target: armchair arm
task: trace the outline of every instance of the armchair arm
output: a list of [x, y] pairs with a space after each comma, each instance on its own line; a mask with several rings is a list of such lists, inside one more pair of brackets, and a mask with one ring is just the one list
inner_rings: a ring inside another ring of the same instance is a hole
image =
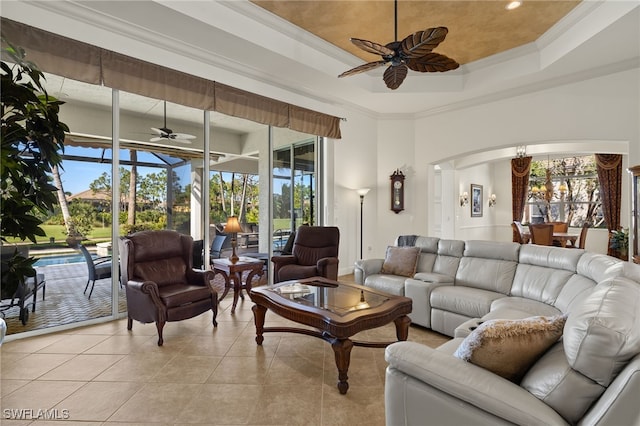
[[317, 261], [316, 267], [320, 275], [320, 276], [328, 278], [333, 280], [337, 280], [339, 259], [336, 257], [325, 257], [327, 258], [322, 258]]
[[271, 260], [274, 264], [274, 267], [279, 266], [283, 266], [287, 264], [294, 264], [297, 262], [297, 258], [293, 255], [279, 255], [275, 256], [272, 256]]
[[214, 279], [215, 274], [209, 270], [195, 270], [191, 269], [186, 271], [186, 277], [189, 283], [192, 284], [202, 286], [208, 286], [210, 282]]
[[360, 259], [355, 262], [354, 274], [356, 283], [362, 285], [363, 285], [366, 279], [369, 275], [378, 274], [381, 270], [385, 259]]
[[[463, 361], [448, 354], [414, 342], [399, 342], [391, 345], [385, 350], [385, 358], [388, 363], [385, 387], [385, 405], [388, 424], [421, 424], [426, 416], [436, 415], [431, 419], [434, 423], [455, 424], [465, 424], [472, 420], [476, 424], [504, 424], [539, 425], [543, 424], [566, 425], [566, 421], [547, 405], [518, 385], [473, 364]], [[437, 409], [428, 411], [429, 406]]]
[[292, 255], [281, 255], [277, 256], [272, 256], [271, 259], [274, 268], [273, 273], [274, 279], [274, 283], [280, 282], [279, 275], [281, 267], [287, 265], [292, 264], [296, 264], [297, 260], [296, 256]]
[[160, 321], [166, 321], [166, 308], [160, 297], [158, 287], [156, 283], [152, 281], [143, 281], [129, 280], [126, 284], [127, 289], [128, 309], [128, 313], [129, 317], [145, 323]]

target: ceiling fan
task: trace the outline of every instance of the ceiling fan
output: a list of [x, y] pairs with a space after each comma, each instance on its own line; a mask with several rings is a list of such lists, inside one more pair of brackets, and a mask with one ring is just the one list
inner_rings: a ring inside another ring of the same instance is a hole
[[190, 140], [194, 139], [197, 137], [192, 135], [183, 133], [174, 133], [171, 129], [167, 128], [166, 119], [167, 119], [166, 108], [166, 101], [164, 101], [164, 123], [163, 127], [159, 128], [151, 127], [151, 130], [159, 135], [150, 139], [150, 142], [157, 142], [163, 140], [174, 140], [186, 143], [190, 143]]
[[385, 83], [389, 89], [395, 90], [401, 85], [408, 73], [408, 69], [420, 72], [444, 72], [458, 68], [459, 64], [454, 60], [444, 55], [432, 52], [445, 38], [448, 32], [446, 27], [431, 28], [411, 34], [402, 41], [398, 41], [397, 32], [398, 21], [397, 16], [397, 0], [394, 0], [394, 7], [395, 20], [394, 35], [395, 41], [384, 45], [362, 39], [350, 38], [352, 43], [366, 52], [381, 55], [383, 60], [369, 62], [342, 73], [338, 77], [344, 77], [368, 71], [390, 63], [383, 76]]

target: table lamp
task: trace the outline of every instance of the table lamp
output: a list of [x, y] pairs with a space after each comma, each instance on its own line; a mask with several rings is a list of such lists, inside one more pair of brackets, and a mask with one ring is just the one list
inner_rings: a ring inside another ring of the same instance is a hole
[[236, 253], [237, 241], [237, 233], [243, 231], [236, 216], [229, 216], [224, 229], [225, 233], [229, 233], [232, 234], [231, 244], [232, 246], [232, 254], [229, 258], [230, 262], [234, 264], [238, 262], [239, 258]]

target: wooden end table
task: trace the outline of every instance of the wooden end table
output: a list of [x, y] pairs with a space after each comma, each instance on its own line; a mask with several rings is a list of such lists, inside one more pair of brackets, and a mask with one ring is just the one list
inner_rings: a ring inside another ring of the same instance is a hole
[[[321, 277], [315, 277], [311, 279], [287, 281], [271, 286], [267, 286], [251, 289], [249, 294], [254, 303], [253, 310], [256, 329], [256, 341], [259, 346], [263, 343], [265, 332], [287, 332], [304, 334], [320, 338], [330, 343], [334, 352], [336, 365], [338, 370], [338, 388], [341, 394], [346, 394], [349, 387], [347, 374], [350, 362], [350, 353], [353, 346], [383, 348], [394, 342], [374, 342], [354, 341], [349, 338], [362, 331], [379, 327], [394, 322], [398, 341], [407, 340], [410, 321], [408, 315], [412, 310], [412, 300], [406, 297], [387, 294], [364, 286], [341, 283]], [[287, 327], [264, 327], [267, 309], [292, 321], [315, 328], [315, 330]]]
[[[247, 257], [241, 257], [236, 263], [232, 263], [228, 258], [213, 259], [211, 266], [215, 274], [219, 273], [223, 275], [225, 279], [225, 288], [223, 293], [218, 300], [218, 302], [225, 298], [231, 287], [234, 291], [234, 296], [231, 313], [235, 313], [235, 309], [240, 296], [244, 301], [243, 288], [248, 294], [251, 289], [251, 283], [255, 276], [262, 277], [263, 273], [264, 261]], [[242, 276], [245, 271], [250, 271], [246, 279], [243, 284]]]

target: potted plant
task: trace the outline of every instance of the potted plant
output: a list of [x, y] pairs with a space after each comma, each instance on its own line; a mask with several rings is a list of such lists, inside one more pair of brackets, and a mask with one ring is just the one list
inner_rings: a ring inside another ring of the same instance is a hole
[[52, 210], [56, 202], [56, 187], [51, 184], [49, 175], [53, 167], [61, 164], [65, 132], [70, 129], [58, 119], [59, 109], [62, 102], [48, 95], [42, 83], [44, 76], [35, 64], [27, 60], [24, 49], [16, 47], [3, 38], [2, 60], [0, 64], [1, 89], [1, 141], [0, 194], [1, 210], [0, 233], [3, 247], [1, 283], [3, 295], [13, 295], [27, 277], [34, 277], [36, 273], [33, 264], [36, 260], [14, 247], [8, 246], [8, 238], [36, 243], [36, 236], [46, 236], [41, 226], [42, 222], [37, 216], [38, 212], [45, 213]]
[[615, 254], [613, 255], [623, 260], [628, 260], [629, 236], [629, 228], [620, 228], [619, 230], [615, 230], [611, 231], [610, 240], [610, 247]]

